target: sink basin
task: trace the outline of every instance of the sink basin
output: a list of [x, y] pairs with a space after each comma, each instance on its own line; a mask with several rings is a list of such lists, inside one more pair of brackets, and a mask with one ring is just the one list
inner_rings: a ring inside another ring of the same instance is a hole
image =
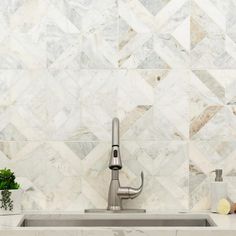
[[80, 214], [82, 215], [27, 215], [20, 226], [22, 227], [210, 227], [215, 225], [212, 219], [207, 215], [192, 215], [194, 214], [186, 215], [177, 214], [175, 215], [148, 215], [144, 214], [140, 215], [128, 215], [130, 216], [120, 214], [118, 215], [111, 214], [106, 216], [102, 215], [86, 215]]

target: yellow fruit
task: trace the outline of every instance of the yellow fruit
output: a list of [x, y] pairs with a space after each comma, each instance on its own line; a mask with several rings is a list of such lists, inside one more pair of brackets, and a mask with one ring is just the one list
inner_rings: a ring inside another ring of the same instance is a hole
[[231, 207], [231, 206], [230, 202], [226, 199], [221, 199], [218, 203], [217, 207], [217, 211], [219, 214], [223, 214], [225, 215], [229, 214]]

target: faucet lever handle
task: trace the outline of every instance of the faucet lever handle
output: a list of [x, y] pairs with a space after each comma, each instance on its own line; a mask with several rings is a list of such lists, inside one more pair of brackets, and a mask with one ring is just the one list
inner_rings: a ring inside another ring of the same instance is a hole
[[141, 184], [139, 188], [127, 187], [120, 187], [118, 190], [118, 195], [123, 199], [130, 199], [128, 198], [132, 199], [137, 197], [142, 191], [144, 183], [144, 175], [142, 171], [141, 173]]
[[141, 184], [139, 188], [134, 188], [130, 187], [129, 190], [129, 198], [133, 199], [134, 198], [135, 198], [142, 192], [144, 184], [144, 175], [142, 171], [141, 173]]
[[142, 170], [141, 175], [141, 184], [140, 189], [142, 189], [144, 184], [144, 175]]

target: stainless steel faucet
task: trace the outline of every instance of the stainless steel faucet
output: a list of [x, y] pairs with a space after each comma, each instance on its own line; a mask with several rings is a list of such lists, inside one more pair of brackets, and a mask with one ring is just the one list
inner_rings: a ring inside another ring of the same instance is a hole
[[111, 175], [111, 179], [109, 191], [108, 196], [108, 205], [107, 210], [118, 211], [122, 210], [122, 200], [125, 199], [131, 199], [135, 198], [142, 192], [144, 179], [143, 172], [141, 172], [141, 186], [138, 188], [126, 187], [122, 187], [120, 186], [119, 175], [119, 170], [121, 170], [122, 166], [122, 165], [119, 147], [119, 119], [115, 117], [112, 121], [112, 148], [109, 166], [112, 172]]
[[109, 165], [110, 170], [111, 168], [111, 178], [109, 191], [108, 196], [108, 204], [107, 209], [85, 209], [86, 214], [87, 213], [103, 213], [112, 212], [119, 213], [117, 212], [134, 213], [142, 213], [146, 211], [145, 209], [123, 209], [122, 204], [122, 200], [125, 199], [132, 199], [136, 197], [141, 193], [143, 188], [144, 178], [143, 172], [141, 172], [141, 186], [138, 188], [126, 187], [122, 187], [120, 186], [119, 175], [119, 170], [123, 169], [122, 168], [122, 165], [120, 153], [119, 134], [119, 119], [115, 117], [112, 121], [112, 148], [110, 160]]

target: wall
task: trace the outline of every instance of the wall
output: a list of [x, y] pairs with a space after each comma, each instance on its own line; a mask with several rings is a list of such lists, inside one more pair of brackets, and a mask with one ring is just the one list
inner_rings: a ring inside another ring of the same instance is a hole
[[135, 200], [126, 202], [125, 206], [152, 209], [171, 209], [192, 210], [207, 209], [209, 205], [209, 173], [216, 167], [223, 168], [231, 197], [235, 196], [236, 180], [236, 31], [236, 0], [230, 0], [51, 0], [0, 0], [0, 167], [12, 168], [28, 191], [24, 195], [23, 209], [54, 209], [81, 210], [94, 207], [101, 208], [106, 207], [110, 173], [108, 166], [109, 154], [111, 147], [111, 119], [117, 115], [121, 121], [121, 149], [123, 165], [121, 176], [122, 185], [139, 186], [141, 170], [145, 175], [145, 185], [143, 193]]

